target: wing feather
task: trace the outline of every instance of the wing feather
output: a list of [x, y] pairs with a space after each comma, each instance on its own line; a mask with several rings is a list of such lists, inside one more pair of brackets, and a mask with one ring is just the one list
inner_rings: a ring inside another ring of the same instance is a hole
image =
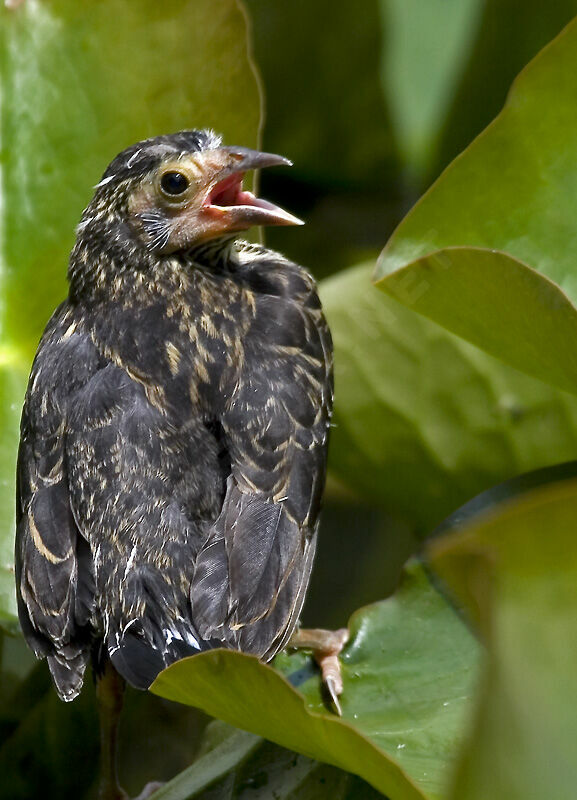
[[17, 501], [16, 566], [19, 613], [24, 636], [38, 657], [47, 657], [60, 697], [72, 700], [80, 690], [86, 665], [90, 655], [90, 638], [87, 627], [94, 606], [94, 587], [92, 565], [89, 549], [78, 529], [71, 509], [68, 483], [65, 468], [65, 449], [68, 395], [76, 386], [68, 377], [72, 373], [78, 381], [95, 365], [96, 357], [83, 337], [63, 338], [62, 332], [64, 321], [58, 312], [42, 340], [31, 375], [30, 386], [23, 411], [18, 462]]
[[255, 321], [245, 340], [242, 370], [236, 392], [220, 422], [231, 465], [222, 511], [199, 554], [191, 589], [192, 614], [202, 635], [269, 659], [285, 644], [298, 620], [311, 570], [316, 542], [317, 523], [325, 477], [328, 431], [332, 402], [332, 346], [311, 279], [293, 265], [276, 287], [261, 276], [258, 282], [260, 293], [254, 297]]

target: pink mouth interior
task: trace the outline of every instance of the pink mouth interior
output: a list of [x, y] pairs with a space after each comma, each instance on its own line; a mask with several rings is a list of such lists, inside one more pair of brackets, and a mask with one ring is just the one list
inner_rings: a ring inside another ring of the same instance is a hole
[[[246, 229], [254, 224], [297, 225], [304, 224], [301, 220], [272, 203], [264, 199], [256, 197], [252, 192], [243, 190], [242, 184], [244, 176], [244, 172], [236, 172], [216, 184], [207, 195], [203, 205], [207, 209], [218, 209], [212, 213], [220, 217], [225, 212], [217, 210], [226, 208], [230, 209], [234, 208], [237, 219], [242, 220]], [[259, 209], [258, 216], [255, 216], [255, 209]], [[247, 211], [247, 207], [253, 210], [251, 212]], [[239, 211], [243, 207], [246, 211]]]
[[207, 197], [205, 204], [213, 206], [226, 207], [244, 205], [255, 205], [256, 199], [252, 193], [247, 191], [243, 191], [242, 184], [245, 173], [236, 173], [231, 175], [215, 185]]

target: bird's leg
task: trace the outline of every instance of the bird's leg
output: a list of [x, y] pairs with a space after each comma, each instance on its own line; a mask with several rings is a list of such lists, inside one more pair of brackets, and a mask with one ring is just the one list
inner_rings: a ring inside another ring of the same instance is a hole
[[100, 722], [100, 776], [98, 800], [128, 800], [128, 796], [119, 786], [117, 774], [117, 738], [119, 719], [123, 703], [123, 697], [125, 686], [125, 681], [116, 671], [107, 659], [103, 671], [96, 679], [96, 692]]
[[343, 683], [339, 659], [339, 655], [349, 638], [349, 631], [345, 628], [334, 631], [322, 629], [299, 629], [292, 634], [287, 646], [300, 649], [311, 649], [315, 660], [321, 669], [322, 678], [337, 713], [340, 717], [342, 713], [339, 698], [343, 690]]

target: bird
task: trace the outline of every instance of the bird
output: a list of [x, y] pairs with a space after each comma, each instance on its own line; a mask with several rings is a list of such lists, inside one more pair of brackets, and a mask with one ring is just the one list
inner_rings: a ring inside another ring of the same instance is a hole
[[[237, 237], [253, 226], [302, 224], [294, 215], [242, 187], [247, 171], [291, 164], [285, 157], [226, 144], [212, 130], [187, 130], [142, 140], [122, 151], [108, 166], [78, 224], [68, 269], [69, 295], [49, 320], [34, 359], [23, 409], [17, 471], [16, 582], [20, 623], [27, 642], [38, 658], [46, 658], [59, 697], [70, 702], [80, 693], [87, 664], [92, 664], [105, 714], [103, 747], [110, 749], [123, 684], [147, 690], [161, 670], [178, 660], [217, 647], [241, 650], [267, 662], [287, 644], [297, 629], [315, 552], [333, 401], [333, 348], [314, 280], [306, 270], [277, 252]], [[112, 773], [100, 796], [122, 797]]]

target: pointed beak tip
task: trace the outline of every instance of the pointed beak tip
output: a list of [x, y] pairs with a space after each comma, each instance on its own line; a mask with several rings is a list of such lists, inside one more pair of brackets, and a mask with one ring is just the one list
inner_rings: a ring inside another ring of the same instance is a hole
[[283, 209], [278, 209], [279, 213], [277, 218], [276, 224], [290, 226], [301, 226], [305, 225], [305, 221], [288, 212]]

